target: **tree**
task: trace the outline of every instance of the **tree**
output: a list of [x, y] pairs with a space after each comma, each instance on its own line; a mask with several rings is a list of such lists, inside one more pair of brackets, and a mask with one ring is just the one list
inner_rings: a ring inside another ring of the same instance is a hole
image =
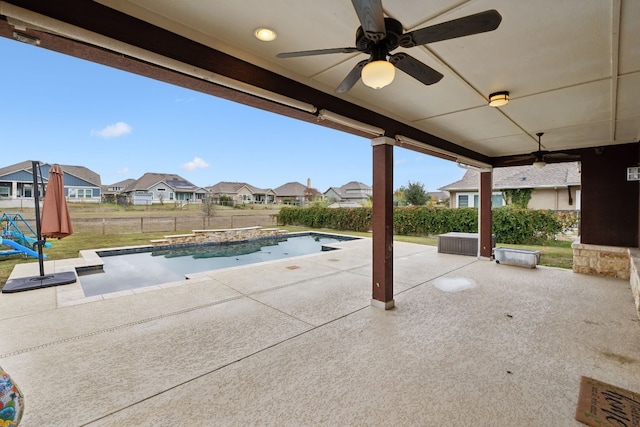
[[416, 206], [420, 206], [424, 205], [429, 201], [430, 197], [427, 193], [422, 183], [418, 182], [412, 183], [410, 180], [407, 187], [402, 186], [399, 190], [404, 194], [405, 199], [408, 204]]
[[395, 207], [396, 206], [406, 206], [407, 204], [405, 193], [405, 187], [400, 188], [394, 192], [393, 197]]
[[202, 200], [201, 207], [204, 217], [207, 218], [207, 225], [210, 226], [211, 224], [211, 218], [215, 216], [215, 207], [216, 203], [214, 198], [210, 195], [206, 195]]

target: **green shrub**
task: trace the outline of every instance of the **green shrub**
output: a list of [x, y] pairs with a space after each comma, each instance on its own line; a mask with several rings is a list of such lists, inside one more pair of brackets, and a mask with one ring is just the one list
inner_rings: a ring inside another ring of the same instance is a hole
[[[493, 232], [500, 243], [519, 244], [532, 244], [553, 239], [555, 235], [576, 225], [578, 220], [577, 214], [544, 210], [524, 209], [505, 206], [492, 210]], [[478, 229], [478, 212], [476, 208], [404, 207], [395, 207], [393, 223], [395, 235], [436, 235], [451, 232], [460, 232], [475, 233]], [[372, 218], [372, 208], [341, 208], [333, 209], [316, 206], [306, 208], [292, 207], [283, 207], [277, 217], [278, 223], [282, 225], [298, 225], [313, 228], [327, 228], [365, 232], [371, 230]]]

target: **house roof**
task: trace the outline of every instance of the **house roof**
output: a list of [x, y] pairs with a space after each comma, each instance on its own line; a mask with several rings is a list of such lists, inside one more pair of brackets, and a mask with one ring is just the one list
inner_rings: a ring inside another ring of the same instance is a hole
[[361, 199], [366, 196], [367, 197], [369, 196], [373, 188], [361, 182], [356, 181], [352, 181], [340, 187], [331, 187], [325, 191], [325, 195], [331, 191], [333, 191], [338, 194], [341, 198], [346, 199], [353, 198], [357, 199]]
[[147, 190], [156, 184], [163, 182], [168, 186], [177, 191], [195, 191], [201, 188], [184, 179], [178, 175], [173, 174], [151, 173], [145, 173], [142, 177], [130, 184], [123, 192], [129, 192], [139, 190]]
[[298, 182], [289, 182], [278, 187], [274, 189], [275, 193], [280, 197], [296, 197], [317, 196], [322, 194], [313, 188], [310, 188]]
[[[118, 193], [123, 190], [136, 181], [135, 179], [130, 178], [108, 185], [102, 185], [102, 193], [105, 194], [111, 194]], [[110, 190], [113, 188], [119, 188], [122, 190]]]
[[97, 186], [101, 185], [100, 175], [83, 166], [67, 165], [60, 165], [62, 168], [64, 173], [68, 173]]
[[356, 181], [351, 181], [341, 187], [340, 188], [345, 191], [350, 190], [370, 190], [373, 188], [363, 183]]
[[225, 182], [223, 181], [206, 188], [209, 191], [214, 194], [235, 194], [239, 192], [241, 188], [245, 187], [250, 190], [251, 193], [256, 194], [265, 194], [273, 190], [267, 189], [259, 188], [244, 182]]
[[[64, 173], [67, 174], [72, 175], [89, 183], [97, 186], [101, 186], [100, 175], [83, 166], [69, 165], [60, 165]], [[32, 161], [23, 161], [0, 169], [0, 176], [7, 175], [22, 170], [31, 173], [32, 165]], [[47, 165], [51, 165], [51, 163], [41, 163], [41, 166]]]
[[132, 178], [129, 178], [124, 180], [108, 185], [104, 185], [104, 187], [109, 188], [117, 187], [124, 188], [128, 187], [130, 185], [136, 181], [136, 180]]
[[[576, 186], [580, 185], [580, 181], [579, 162], [569, 162], [567, 163], [556, 163], [548, 164], [544, 167], [538, 169], [531, 165], [500, 168], [493, 168], [493, 189], [499, 189], [526, 188], [540, 188], [559, 187]], [[479, 189], [479, 172], [469, 168], [461, 179], [438, 189], [441, 190], [452, 191], [475, 190]]]

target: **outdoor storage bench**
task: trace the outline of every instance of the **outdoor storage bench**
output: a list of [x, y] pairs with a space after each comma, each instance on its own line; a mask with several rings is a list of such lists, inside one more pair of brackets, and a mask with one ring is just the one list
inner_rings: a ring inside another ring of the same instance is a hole
[[496, 263], [531, 268], [535, 268], [537, 264], [539, 264], [540, 255], [539, 251], [523, 249], [497, 247], [493, 249], [493, 252]]

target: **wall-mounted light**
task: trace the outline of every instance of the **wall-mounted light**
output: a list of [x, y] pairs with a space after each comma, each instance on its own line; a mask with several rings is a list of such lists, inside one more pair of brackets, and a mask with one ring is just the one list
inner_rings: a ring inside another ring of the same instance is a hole
[[264, 27], [260, 27], [262, 28], [257, 28], [254, 32], [255, 37], [259, 40], [264, 41], [266, 42], [275, 40], [277, 37], [277, 35], [275, 31], [271, 29]]
[[486, 171], [491, 170], [492, 166], [489, 164], [465, 157], [427, 144], [402, 135], [395, 135], [396, 142], [396, 146], [447, 160], [453, 161], [459, 164], [463, 164], [468, 167], [474, 167], [479, 170]]
[[384, 129], [343, 116], [321, 108], [318, 115], [318, 119], [323, 120], [328, 120], [341, 125], [345, 126], [364, 132], [374, 135], [379, 136], [384, 135]]
[[13, 38], [18, 41], [35, 46], [39, 46], [40, 44], [40, 39], [26, 34], [20, 33], [14, 31], [13, 34]]
[[509, 101], [509, 92], [507, 91], [499, 91], [501, 92], [496, 92], [489, 95], [489, 106], [496, 107], [500, 107], [506, 105]]
[[392, 64], [385, 60], [375, 60], [377, 61], [372, 61], [365, 65], [361, 73], [362, 80], [365, 85], [374, 89], [380, 89], [390, 84], [394, 80], [395, 74], [395, 68]]

